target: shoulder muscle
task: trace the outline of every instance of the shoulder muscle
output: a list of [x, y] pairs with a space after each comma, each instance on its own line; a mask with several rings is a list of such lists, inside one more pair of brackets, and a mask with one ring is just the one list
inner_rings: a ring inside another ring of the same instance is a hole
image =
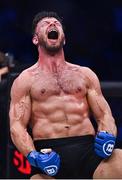
[[12, 85], [11, 92], [11, 98], [18, 98], [29, 92], [30, 86], [30, 79], [28, 71], [27, 72], [26, 70], [22, 72], [14, 81]]

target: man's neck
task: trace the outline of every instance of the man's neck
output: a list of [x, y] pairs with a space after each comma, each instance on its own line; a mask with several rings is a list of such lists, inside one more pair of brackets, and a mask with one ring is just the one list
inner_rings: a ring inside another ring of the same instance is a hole
[[64, 66], [66, 62], [65, 61], [63, 48], [59, 51], [55, 53], [49, 53], [45, 50], [41, 48], [39, 48], [39, 54], [38, 65], [44, 70], [50, 72], [55, 73], [61, 70]]

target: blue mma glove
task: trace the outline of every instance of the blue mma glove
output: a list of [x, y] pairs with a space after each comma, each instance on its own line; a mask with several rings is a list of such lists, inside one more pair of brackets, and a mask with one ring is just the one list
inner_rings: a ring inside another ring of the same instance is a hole
[[97, 155], [103, 158], [109, 158], [107, 157], [111, 156], [112, 153], [115, 145], [116, 137], [113, 135], [109, 133], [102, 131], [101, 131], [96, 135], [95, 140], [95, 142], [94, 147], [95, 145], [95, 151]]
[[29, 162], [32, 166], [40, 168], [41, 170], [47, 174], [47, 175], [52, 176], [56, 175], [59, 169], [60, 165], [60, 157], [57, 153], [53, 151], [50, 153], [46, 153], [44, 154], [40, 152], [34, 151], [30, 152], [27, 156], [27, 158]]

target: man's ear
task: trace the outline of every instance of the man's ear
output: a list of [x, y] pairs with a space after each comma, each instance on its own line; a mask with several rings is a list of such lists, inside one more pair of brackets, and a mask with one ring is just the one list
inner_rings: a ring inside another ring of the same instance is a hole
[[33, 44], [37, 45], [38, 43], [38, 39], [36, 35], [34, 35], [32, 39]]

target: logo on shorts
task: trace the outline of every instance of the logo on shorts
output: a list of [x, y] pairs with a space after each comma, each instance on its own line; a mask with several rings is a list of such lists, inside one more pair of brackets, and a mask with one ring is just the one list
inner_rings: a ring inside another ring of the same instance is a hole
[[103, 146], [103, 152], [108, 156], [110, 156], [114, 148], [115, 142], [111, 140], [107, 141]]
[[27, 159], [19, 152], [16, 150], [14, 151], [13, 162], [14, 166], [17, 168], [20, 173], [26, 174], [30, 174], [31, 172], [31, 166]]
[[53, 165], [49, 166], [48, 166], [44, 168], [45, 173], [51, 176], [53, 176], [57, 173], [58, 169], [57, 166]]

